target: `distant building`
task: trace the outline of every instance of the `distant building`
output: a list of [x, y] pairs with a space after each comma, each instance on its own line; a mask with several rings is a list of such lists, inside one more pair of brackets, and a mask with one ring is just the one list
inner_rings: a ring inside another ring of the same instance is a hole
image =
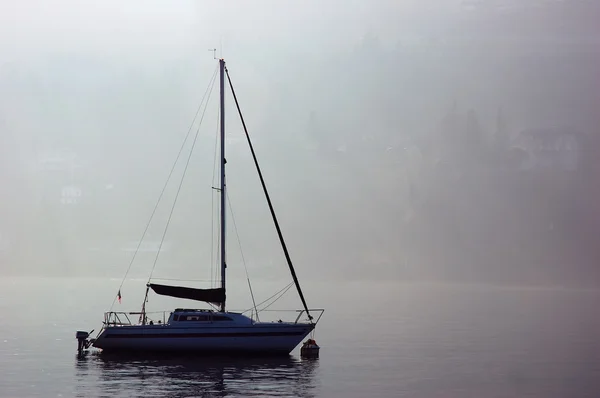
[[44, 172], [53, 172], [58, 171], [66, 173], [73, 173], [73, 171], [82, 167], [77, 154], [67, 149], [63, 149], [59, 150], [49, 150], [42, 154], [38, 158], [38, 170]]
[[70, 204], [78, 204], [82, 196], [82, 190], [76, 186], [70, 185], [71, 186], [66, 186], [62, 188], [61, 195], [61, 202], [63, 205]]
[[533, 170], [535, 169], [546, 170], [551, 169], [569, 171], [577, 170], [580, 166], [582, 151], [582, 136], [574, 131], [565, 129], [531, 129], [520, 132], [512, 142], [512, 146], [523, 149], [527, 154], [526, 158], [522, 160], [521, 169]]

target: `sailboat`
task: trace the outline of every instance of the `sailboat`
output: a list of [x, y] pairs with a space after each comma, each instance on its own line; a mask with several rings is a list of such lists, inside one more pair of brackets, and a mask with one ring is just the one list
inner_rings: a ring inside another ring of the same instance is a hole
[[[136, 352], [195, 353], [199, 355], [208, 354], [257, 354], [261, 355], [280, 354], [287, 355], [296, 347], [314, 330], [323, 313], [323, 309], [309, 309], [293, 266], [262, 175], [237, 99], [224, 59], [219, 59], [220, 99], [220, 186], [216, 188], [220, 195], [220, 287], [216, 288], [206, 289], [150, 283], [146, 287], [146, 295], [141, 312], [106, 312], [103, 325], [96, 338], [88, 338], [90, 333], [78, 331], [79, 352], [92, 346], [109, 353]], [[225, 80], [226, 76], [228, 81], [244, 130], [281, 245], [295, 285], [303, 306], [295, 321], [261, 322], [238, 312], [226, 311], [226, 249], [225, 240], [226, 217], [225, 142]], [[214, 309], [192, 309], [183, 307], [174, 309], [162, 322], [148, 322], [146, 314], [145, 304], [150, 290], [159, 295], [210, 303]], [[139, 322], [133, 324], [127, 315], [139, 315]], [[312, 316], [319, 313], [317, 320]]]

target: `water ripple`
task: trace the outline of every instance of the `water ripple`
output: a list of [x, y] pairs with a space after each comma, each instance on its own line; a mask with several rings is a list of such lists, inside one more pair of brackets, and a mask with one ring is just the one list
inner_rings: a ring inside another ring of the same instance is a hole
[[230, 359], [210, 358], [202, 359], [182, 358], [144, 360], [134, 359], [112, 358], [93, 353], [76, 360], [76, 396], [87, 397], [91, 393], [102, 396], [155, 397], [232, 397], [239, 396], [284, 397], [291, 396], [308, 398], [316, 396], [316, 384], [314, 377], [318, 364], [318, 360], [301, 360], [293, 357], [253, 359]]

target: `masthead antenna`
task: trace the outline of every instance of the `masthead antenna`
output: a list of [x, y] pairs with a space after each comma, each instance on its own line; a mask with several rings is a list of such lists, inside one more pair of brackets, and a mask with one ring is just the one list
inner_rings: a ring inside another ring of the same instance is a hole
[[213, 59], [217, 59], [216, 54], [217, 49], [216, 48], [210, 49], [207, 50], [213, 52]]

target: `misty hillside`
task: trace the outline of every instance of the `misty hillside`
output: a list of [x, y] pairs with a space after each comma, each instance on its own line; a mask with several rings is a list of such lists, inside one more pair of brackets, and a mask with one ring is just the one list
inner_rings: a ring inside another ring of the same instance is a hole
[[[284, 39], [269, 43], [270, 56], [262, 56], [263, 43], [229, 44], [229, 67], [286, 238], [301, 275], [318, 273], [321, 277], [424, 279], [533, 284], [598, 285], [600, 252], [594, 238], [600, 231], [600, 187], [594, 177], [600, 170], [600, 121], [596, 109], [600, 95], [594, 84], [600, 64], [596, 19], [599, 9], [590, 2], [537, 2], [535, 7], [506, 7], [498, 2], [475, 2], [467, 7], [456, 7], [440, 22], [415, 28], [409, 34], [382, 17], [381, 33], [373, 26], [337, 45], [331, 41], [288, 45]], [[208, 53], [198, 55], [183, 46], [171, 53], [142, 60], [111, 58], [92, 51], [41, 53], [27, 61], [16, 59], [0, 68], [0, 124], [3, 200], [1, 209], [2, 273], [17, 274], [122, 276], [135, 248], [214, 68]], [[211, 259], [211, 183], [216, 113], [210, 109], [191, 166], [160, 264], [183, 274]], [[245, 254], [255, 264], [276, 264], [253, 272], [267, 276], [272, 266], [283, 268], [283, 258], [232, 106], [227, 124], [231, 138], [228, 156], [230, 194]], [[169, 203], [151, 231], [149, 253], [161, 238]], [[316, 28], [305, 37], [326, 36], [326, 25]], [[148, 253], [139, 272], [150, 269], [154, 256]]]

